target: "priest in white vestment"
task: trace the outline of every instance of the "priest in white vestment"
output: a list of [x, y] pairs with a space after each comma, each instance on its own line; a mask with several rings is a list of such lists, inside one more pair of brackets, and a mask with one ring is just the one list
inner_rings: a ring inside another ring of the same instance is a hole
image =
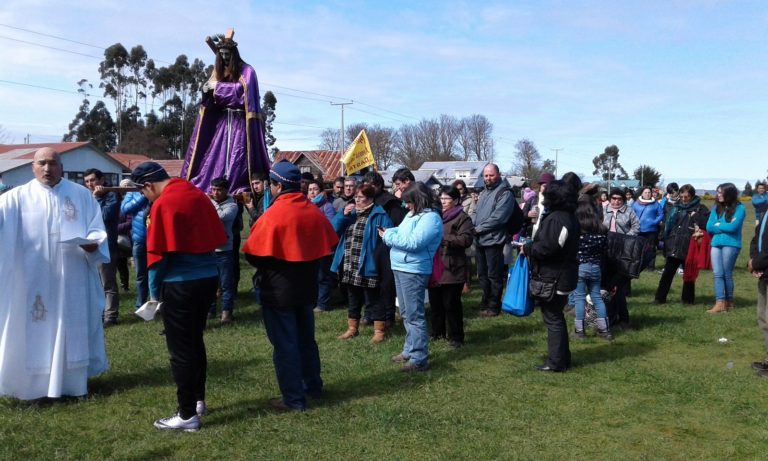
[[102, 320], [105, 298], [98, 271], [98, 264], [109, 261], [107, 237], [98, 203], [86, 188], [62, 178], [63, 169], [59, 155], [51, 148], [42, 148], [35, 153], [32, 167], [35, 179], [0, 196], [0, 394], [27, 400], [45, 397], [78, 396], [87, 394], [87, 378], [106, 371], [107, 365]]

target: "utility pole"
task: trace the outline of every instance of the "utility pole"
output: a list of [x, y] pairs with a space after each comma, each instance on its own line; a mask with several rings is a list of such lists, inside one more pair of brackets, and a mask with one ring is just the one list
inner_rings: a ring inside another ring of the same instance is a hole
[[557, 178], [558, 162], [558, 157], [559, 151], [565, 150], [562, 148], [552, 148], [549, 150], [555, 151], [556, 158], [555, 161], [555, 169], [554, 174], [555, 178]]
[[[341, 106], [341, 119], [340, 140], [340, 155], [343, 157], [345, 151], [344, 138], [344, 132], [345, 128], [344, 123], [344, 106], [353, 104], [352, 100], [351, 102], [339, 103], [335, 103], [331, 102], [330, 104], [333, 106]], [[344, 165], [342, 161], [341, 170], [341, 174], [343, 177], [345, 173], [344, 169]]]

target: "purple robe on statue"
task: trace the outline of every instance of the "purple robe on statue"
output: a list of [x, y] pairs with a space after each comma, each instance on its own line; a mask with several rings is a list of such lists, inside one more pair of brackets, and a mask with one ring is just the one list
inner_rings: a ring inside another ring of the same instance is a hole
[[260, 98], [256, 73], [250, 65], [243, 63], [239, 82], [217, 82], [213, 95], [204, 95], [180, 175], [205, 193], [209, 192], [211, 181], [217, 177], [226, 176], [230, 183], [230, 193], [250, 191], [250, 175], [254, 172], [269, 172], [270, 165], [265, 142], [263, 117], [260, 110]]

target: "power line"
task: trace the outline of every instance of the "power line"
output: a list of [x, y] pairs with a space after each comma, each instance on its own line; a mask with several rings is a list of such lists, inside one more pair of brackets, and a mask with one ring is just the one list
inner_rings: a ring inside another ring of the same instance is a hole
[[354, 110], [355, 111], [364, 113], [375, 116], [403, 123], [405, 123], [405, 121], [391, 117], [386, 116], [379, 114], [377, 114], [360, 109], [352, 107], [350, 107], [350, 110]]
[[[307, 94], [311, 94], [316, 96], [320, 96], [332, 99], [345, 99], [351, 101], [351, 99], [347, 98], [329, 95], [308, 91], [296, 89], [269, 83], [267, 82], [262, 82], [266, 85], [281, 89], [293, 91]], [[321, 100], [324, 102], [333, 102], [328, 100]]]
[[274, 124], [283, 125], [297, 126], [301, 127], [314, 128], [324, 130], [328, 127], [322, 127], [309, 125], [292, 123], [275, 121]]
[[23, 40], [0, 35], [0, 38], [39, 47], [46, 48], [62, 52], [83, 56], [98, 59], [102, 59], [103, 57], [91, 55], [84, 53], [68, 50], [38, 43]]
[[0, 23], [0, 26], [33, 34], [47, 37], [82, 45], [102, 50], [106, 49], [106, 47], [95, 45], [66, 38], [58, 36], [35, 31], [6, 24]]
[[15, 85], [24, 86], [60, 92], [67, 93], [80, 94], [76, 91], [70, 90], [65, 90], [49, 87], [38, 85], [31, 84], [0, 79], [0, 83], [3, 83]]

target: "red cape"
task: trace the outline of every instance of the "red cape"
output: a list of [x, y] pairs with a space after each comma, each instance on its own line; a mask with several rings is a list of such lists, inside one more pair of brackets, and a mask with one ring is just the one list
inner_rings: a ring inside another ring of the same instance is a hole
[[338, 237], [326, 216], [300, 192], [280, 194], [264, 213], [254, 224], [242, 252], [255, 256], [264, 257], [272, 257], [282, 260], [296, 262], [316, 260], [330, 254], [334, 245], [338, 242]]
[[147, 226], [147, 263], [148, 267], [161, 260], [165, 253], [174, 252], [198, 254], [214, 251], [218, 247], [226, 243], [227, 235], [210, 198], [186, 181], [178, 178], [172, 178], [152, 205]]

